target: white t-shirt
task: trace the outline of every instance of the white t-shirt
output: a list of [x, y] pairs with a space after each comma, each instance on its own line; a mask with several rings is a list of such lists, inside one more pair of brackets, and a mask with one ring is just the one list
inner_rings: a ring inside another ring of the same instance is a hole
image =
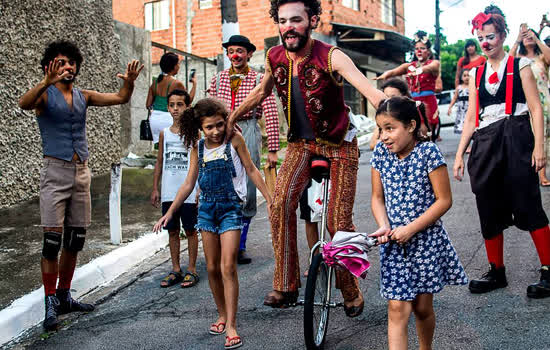
[[[169, 202], [174, 200], [178, 190], [185, 180], [188, 174], [189, 169], [191, 149], [189, 148], [185, 148], [183, 141], [180, 136], [170, 131], [170, 127], [163, 130], [164, 139], [163, 144], [163, 166], [161, 188], [161, 202]], [[196, 183], [192, 192], [185, 201], [185, 203], [196, 203], [196, 192], [197, 186]]]
[[[480, 111], [480, 124], [478, 128], [479, 129], [486, 127], [491, 124], [508, 116], [505, 112], [505, 103], [487, 106]], [[489, 94], [495, 96], [505, 75], [506, 66], [509, 54], [506, 54], [500, 63], [497, 73], [498, 77], [498, 82], [494, 84], [489, 83], [489, 77], [495, 72], [492, 66], [487, 61], [485, 76], [485, 87]], [[526, 103], [517, 103], [516, 106], [515, 115], [528, 114], [528, 107]], [[531, 60], [523, 56], [519, 62], [519, 70], [520, 70], [530, 65]], [[477, 68], [474, 68], [469, 71], [470, 79], [476, 79]]]
[[[242, 164], [239, 155], [231, 143], [230, 149], [231, 151], [231, 155], [236, 173], [237, 176], [232, 178], [234, 188], [237, 194], [242, 201], [246, 201], [247, 191], [247, 177], [245, 168]], [[219, 159], [223, 159], [225, 150], [226, 144], [222, 144], [222, 145], [213, 149], [208, 149], [205, 143], [204, 148], [203, 160], [206, 164], [206, 162], [213, 161]]]

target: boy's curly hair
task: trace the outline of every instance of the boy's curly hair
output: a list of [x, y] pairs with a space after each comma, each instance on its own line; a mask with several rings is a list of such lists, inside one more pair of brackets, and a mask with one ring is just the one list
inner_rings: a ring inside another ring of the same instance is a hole
[[278, 15], [278, 10], [280, 6], [288, 3], [292, 3], [299, 2], [303, 3], [310, 18], [314, 16], [318, 16], [322, 14], [322, 10], [320, 1], [316, 0], [271, 0], [271, 7], [269, 11], [270, 16], [277, 24], [279, 20]]
[[48, 66], [51, 61], [52, 61], [60, 54], [68, 57], [66, 58], [73, 59], [76, 63], [76, 73], [78, 74], [83, 61], [83, 57], [79, 49], [75, 43], [65, 40], [60, 40], [49, 43], [45, 50], [45, 51], [40, 63], [41, 65], [41, 70], [45, 73]]

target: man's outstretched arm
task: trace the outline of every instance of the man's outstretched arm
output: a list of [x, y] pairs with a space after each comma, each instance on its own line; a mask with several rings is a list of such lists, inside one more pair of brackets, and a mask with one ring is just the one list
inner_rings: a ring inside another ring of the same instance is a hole
[[359, 70], [348, 56], [340, 50], [333, 50], [332, 55], [332, 70], [339, 74], [358, 90], [376, 109], [381, 101], [388, 97], [381, 91], [376, 88]]
[[122, 88], [116, 93], [102, 93], [91, 90], [84, 90], [82, 91], [87, 100], [87, 106], [107, 106], [123, 104], [129, 101], [134, 89], [134, 81], [136, 80], [144, 66], [138, 60], [134, 60], [128, 64], [125, 74], [117, 74], [117, 77], [121, 78], [124, 82]]

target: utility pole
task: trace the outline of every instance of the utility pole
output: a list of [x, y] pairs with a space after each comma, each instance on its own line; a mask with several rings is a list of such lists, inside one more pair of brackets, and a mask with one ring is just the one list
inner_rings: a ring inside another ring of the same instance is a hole
[[435, 57], [438, 61], [440, 58], [440, 13], [441, 13], [439, 5], [439, 0], [435, 0], [436, 11], [435, 26], [435, 41], [434, 43]]
[[[222, 28], [222, 42], [227, 42], [232, 35], [236, 35], [240, 34], [237, 12], [236, 0], [221, 0], [221, 6]], [[231, 64], [227, 56], [224, 53], [224, 69], [229, 68]]]

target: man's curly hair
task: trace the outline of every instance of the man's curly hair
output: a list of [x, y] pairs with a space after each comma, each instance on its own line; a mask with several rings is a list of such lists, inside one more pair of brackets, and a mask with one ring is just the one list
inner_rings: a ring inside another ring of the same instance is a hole
[[79, 49], [76, 44], [70, 41], [64, 40], [57, 40], [59, 41], [50, 42], [46, 48], [42, 59], [41, 60], [41, 68], [43, 72], [46, 72], [47, 67], [51, 61], [52, 61], [60, 54], [68, 57], [67, 58], [75, 60], [76, 64], [76, 73], [78, 74], [80, 70], [81, 65], [83, 61], [83, 57]]
[[305, 7], [309, 17], [317, 16], [321, 15], [322, 11], [321, 5], [320, 1], [316, 0], [271, 0], [271, 7], [269, 11], [270, 16], [277, 24], [279, 20], [278, 15], [278, 10], [280, 6], [288, 3], [292, 3], [299, 2], [303, 3]]

